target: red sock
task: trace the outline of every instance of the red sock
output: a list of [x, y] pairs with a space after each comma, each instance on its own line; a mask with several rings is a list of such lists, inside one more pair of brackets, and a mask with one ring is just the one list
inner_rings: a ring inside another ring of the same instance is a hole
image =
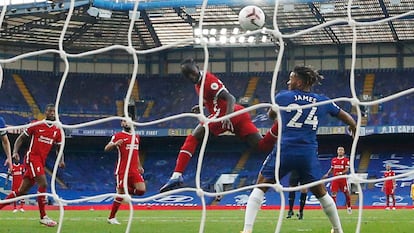
[[179, 172], [183, 173], [189, 162], [192, 156], [195, 151], [198, 144], [198, 140], [192, 135], [188, 135], [180, 151], [176, 162], [176, 166], [174, 170], [175, 172]]
[[345, 193], [346, 199], [347, 207], [351, 207], [351, 202], [349, 193]]
[[[5, 199], [5, 200], [13, 198], [18, 196], [16, 192], [12, 191]], [[6, 206], [10, 204], [11, 203], [3, 203], [5, 204], [0, 204], [0, 209], [2, 209]]]
[[110, 219], [114, 218], [123, 200], [124, 199], [120, 197], [116, 197], [118, 198], [115, 198], [114, 202], [113, 202], [109, 218]]
[[332, 196], [333, 201], [334, 199], [335, 205], [336, 203], [336, 195], [334, 196]]
[[274, 123], [272, 127], [266, 134], [258, 143], [258, 147], [259, 151], [264, 152], [268, 152], [272, 151], [273, 148], [277, 141], [278, 128], [278, 124], [276, 123]]
[[[46, 200], [44, 195], [40, 195], [42, 196], [38, 196], [37, 199], [38, 204], [39, 208], [40, 215], [40, 219], [43, 219], [44, 216], [46, 216], [45, 205]], [[46, 187], [39, 187], [38, 189], [38, 193], [45, 193], [46, 191]]]

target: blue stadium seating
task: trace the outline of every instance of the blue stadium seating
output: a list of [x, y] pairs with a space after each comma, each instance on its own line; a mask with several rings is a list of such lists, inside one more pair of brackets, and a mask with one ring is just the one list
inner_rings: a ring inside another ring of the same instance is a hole
[[[98, 119], [102, 116], [112, 116], [117, 115], [117, 108], [116, 101], [121, 101], [125, 98], [130, 77], [126, 75], [116, 74], [82, 74], [70, 73], [65, 81], [59, 105], [59, 111], [65, 124], [74, 124], [89, 120]], [[140, 101], [136, 102], [138, 122], [147, 122], [181, 113], [188, 113], [193, 105], [198, 104], [198, 99], [192, 84], [178, 75], [172, 75], [168, 77], [140, 75], [137, 79]], [[50, 72], [5, 70], [2, 92], [0, 94], [0, 98], [9, 100], [0, 105], [1, 114], [8, 114], [7, 119], [8, 124], [14, 125], [30, 121], [22, 119], [23, 113], [30, 114], [31, 110], [11, 77], [15, 72], [21, 76], [37, 104], [42, 109], [48, 103], [55, 102], [62, 74], [55, 74]], [[375, 73], [374, 98], [382, 98], [399, 92], [414, 85], [414, 81], [410, 78], [413, 73], [412, 68], [401, 71], [393, 69], [385, 69], [383, 70], [356, 70], [355, 75], [355, 81], [356, 95], [361, 98], [365, 75], [369, 73]], [[403, 125], [412, 124], [410, 116], [414, 107], [412, 93], [379, 105], [378, 112], [371, 111], [368, 115], [368, 125]], [[260, 78], [253, 98], [257, 98], [261, 102], [270, 103], [270, 89], [273, 72], [258, 72], [256, 73], [235, 73], [228, 75], [221, 73], [217, 74], [229, 90], [238, 99], [244, 96], [250, 77], [256, 76]], [[332, 70], [321, 71], [325, 78], [320, 86], [314, 86], [315, 91], [322, 93], [333, 99], [340, 97], [351, 97], [349, 71], [342, 73]], [[154, 125], [155, 128], [193, 128], [198, 121], [194, 118], [185, 118], [178, 120], [173, 120]], [[266, 109], [258, 109], [252, 117], [260, 127], [268, 127], [269, 123], [262, 119], [266, 119]], [[278, 75], [276, 89], [278, 91], [286, 88], [287, 74], [283, 72]], [[332, 126], [343, 125], [336, 120], [329, 119], [321, 119], [320, 126]], [[347, 102], [336, 103], [346, 110], [351, 112], [351, 105]], [[154, 104], [148, 116], [144, 115], [149, 102], [154, 100]], [[101, 126], [111, 128], [115, 124], [106, 124]]]

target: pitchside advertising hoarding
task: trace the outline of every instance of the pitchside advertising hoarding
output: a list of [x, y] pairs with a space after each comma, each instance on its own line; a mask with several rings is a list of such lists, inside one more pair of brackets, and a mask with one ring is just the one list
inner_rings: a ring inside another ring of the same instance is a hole
[[[166, 195], [145, 201], [140, 201], [140, 199], [146, 198], [152, 196], [148, 194], [143, 197], [136, 197], [136, 201], [133, 202], [135, 206], [146, 207], [150, 208], [155, 207], [201, 207], [202, 203], [201, 198], [194, 192], [178, 192], [180, 193]], [[113, 201], [113, 196], [91, 198], [98, 193], [73, 192], [69, 191], [65, 191], [61, 192], [57, 192], [60, 198], [70, 201], [72, 203], [63, 205], [110, 205]], [[245, 207], [250, 193], [250, 191], [243, 191], [230, 194], [224, 195], [220, 201], [216, 202], [214, 197], [204, 197], [206, 205], [211, 206], [214, 202], [214, 206], [229, 207]], [[380, 189], [373, 191], [369, 190], [363, 192], [363, 202], [365, 207], [385, 207], [385, 197]], [[398, 194], [396, 196], [396, 206], [401, 207], [412, 206], [412, 202], [408, 192], [410, 192], [409, 188], [399, 188]], [[261, 206], [274, 207], [279, 207], [281, 204], [280, 194], [273, 191], [270, 191], [266, 194]], [[310, 193], [309, 192], [306, 201], [306, 206], [313, 207], [311, 206], [317, 207], [320, 205], [315, 196]], [[337, 203], [338, 207], [345, 206], [345, 198], [339, 193], [337, 197]], [[26, 204], [36, 205], [36, 201], [35, 197], [30, 199], [26, 199]], [[89, 200], [73, 203], [74, 200], [79, 198], [87, 199]], [[49, 204], [56, 205], [52, 198], [48, 196]], [[287, 205], [288, 195], [285, 193], [286, 206]], [[358, 206], [358, 199], [356, 202], [351, 204], [354, 206]], [[299, 205], [299, 200], [296, 200], [295, 205]], [[6, 196], [2, 193], [2, 199]], [[152, 195], [156, 195], [159, 193], [153, 193]]]
[[[201, 198], [194, 192], [186, 192], [180, 192], [173, 194], [159, 196], [157, 192], [148, 193], [142, 197], [135, 197], [138, 201], [134, 201], [134, 206], [150, 207], [198, 207], [202, 206]], [[102, 195], [104, 193], [70, 191], [66, 190], [62, 191], [57, 191], [59, 197], [72, 203], [71, 205], [107, 205], [113, 203], [113, 195]], [[204, 196], [206, 205], [211, 205], [227, 207], [244, 207], [247, 203], [250, 191], [242, 191], [224, 195], [218, 203], [214, 197], [210, 197]], [[382, 183], [374, 183], [374, 188], [363, 190], [363, 206], [374, 206], [385, 207], [385, 197], [381, 190]], [[401, 181], [397, 181], [398, 186], [396, 193], [396, 207], [412, 206], [412, 202], [410, 196], [410, 188], [411, 182]], [[266, 194], [262, 206], [281, 206], [281, 201], [280, 194], [274, 191], [270, 191]], [[319, 201], [309, 192], [306, 201], [306, 206], [319, 206]], [[345, 206], [345, 199], [342, 193], [338, 193], [337, 200], [338, 206]], [[0, 188], [1, 200], [9, 193], [9, 187], [4, 188]], [[25, 203], [36, 205], [36, 198], [31, 198]], [[56, 202], [49, 196], [49, 204], [56, 205]], [[74, 203], [73, 200], [81, 198], [88, 199]], [[358, 198], [356, 198], [353, 204], [354, 206], [358, 205]], [[287, 206], [288, 194], [284, 193]], [[151, 199], [150, 196], [158, 195], [159, 197]], [[145, 198], [151, 200], [141, 201], [139, 200]], [[96, 198], [91, 198], [96, 195], [101, 195]], [[298, 199], [295, 204], [298, 205]]]
[[[395, 134], [414, 133], [414, 125], [399, 125], [397, 126], [366, 126], [360, 128], [360, 136], [363, 136], [375, 134]], [[140, 128], [135, 131], [143, 137], [154, 137], [177, 136], [186, 136], [192, 132], [193, 128], [167, 128], [169, 129], [161, 128]], [[69, 130], [65, 130], [68, 136], [111, 136], [117, 131], [112, 129], [73, 129]], [[335, 135], [348, 134], [347, 128], [344, 126], [339, 126], [335, 127], [319, 127], [317, 134], [320, 135]], [[268, 128], [260, 128], [260, 133], [265, 134], [268, 130]]]

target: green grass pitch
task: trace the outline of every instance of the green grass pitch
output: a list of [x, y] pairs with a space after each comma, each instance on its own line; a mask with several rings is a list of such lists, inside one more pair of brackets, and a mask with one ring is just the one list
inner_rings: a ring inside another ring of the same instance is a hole
[[[199, 232], [201, 210], [135, 210], [130, 233], [190, 233]], [[61, 233], [121, 233], [126, 231], [129, 210], [120, 210], [117, 217], [122, 225], [110, 225], [105, 222], [109, 211], [80, 211], [66, 210]], [[414, 224], [414, 209], [398, 209], [394, 211], [388, 211], [380, 209], [363, 210], [361, 229], [362, 233], [412, 233]], [[0, 214], [0, 232], [5, 233], [48, 233], [57, 232], [57, 227], [49, 228], [39, 224], [38, 219], [39, 212], [34, 210], [23, 213], [14, 213], [2, 210]], [[243, 226], [244, 218], [244, 210], [207, 210], [206, 215], [205, 233], [239, 233]], [[284, 219], [281, 232], [286, 233], [302, 232], [323, 233], [330, 233], [329, 222], [321, 210], [305, 210], [304, 220], [290, 219]], [[279, 210], [261, 210], [258, 215], [254, 229], [254, 233], [274, 232], [277, 221]], [[349, 216], [344, 209], [339, 211], [345, 233], [356, 232], [356, 228], [358, 216], [358, 210], [354, 210]], [[50, 217], [57, 220], [59, 216], [59, 211], [47, 211]]]

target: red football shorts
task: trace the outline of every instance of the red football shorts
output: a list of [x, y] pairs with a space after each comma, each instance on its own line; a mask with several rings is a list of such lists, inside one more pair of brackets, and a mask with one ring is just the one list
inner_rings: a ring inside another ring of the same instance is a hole
[[[233, 133], [242, 138], [246, 137], [248, 135], [257, 133], [259, 131], [252, 121], [249, 113], [247, 112], [233, 117], [230, 119], [233, 125], [234, 131]], [[216, 136], [217, 136], [227, 131], [227, 130], [222, 128], [222, 122], [213, 122], [209, 124], [209, 129], [212, 134]], [[244, 108], [236, 108], [235, 106], [235, 111], [237, 111]]]
[[339, 179], [333, 180], [331, 184], [331, 192], [335, 192], [336, 193], [339, 191], [343, 192], [347, 192], [348, 191], [348, 187], [347, 180], [346, 178], [341, 178]]
[[[137, 182], [138, 183], [144, 182], [144, 178], [143, 178], [142, 174], [138, 173], [131, 173], [128, 175], [127, 182], [128, 182], [127, 186], [131, 188], [134, 188], [134, 186]], [[116, 176], [117, 184], [117, 188], [119, 189], [123, 189], [124, 183], [123, 184], [124, 174], [121, 174]]]
[[31, 160], [25, 164], [26, 166], [26, 171], [24, 175], [24, 177], [26, 177], [30, 179], [34, 179], [33, 178], [41, 175], [45, 175], [44, 164], [42, 161], [33, 159]]
[[385, 185], [384, 190], [385, 195], [393, 195], [394, 193], [394, 189], [393, 185]]
[[12, 191], [18, 191], [19, 188], [22, 182], [22, 178], [20, 175], [18, 178], [14, 177], [13, 179], [12, 186]]

